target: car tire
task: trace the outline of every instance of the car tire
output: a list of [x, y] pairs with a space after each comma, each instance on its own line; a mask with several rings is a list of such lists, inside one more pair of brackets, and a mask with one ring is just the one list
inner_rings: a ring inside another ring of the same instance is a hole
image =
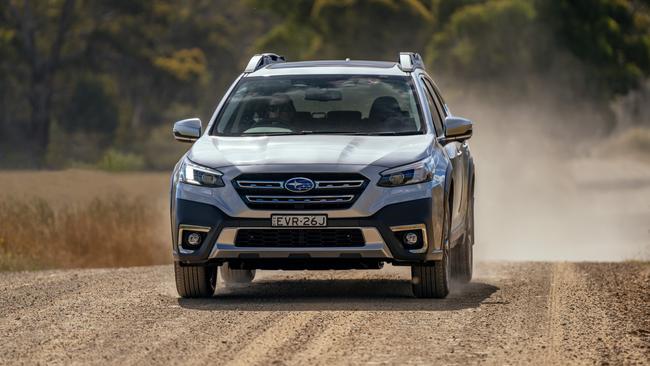
[[457, 282], [462, 283], [468, 283], [471, 281], [473, 273], [473, 247], [468, 235], [464, 235], [458, 244], [452, 250], [452, 255], [453, 259], [452, 264], [452, 279]]
[[449, 234], [451, 225], [450, 212], [450, 205], [448, 201], [445, 210], [444, 226], [445, 230], [443, 237], [443, 258], [437, 261], [411, 266], [412, 284], [412, 290], [414, 295], [419, 298], [445, 298], [449, 293], [450, 266], [449, 259]]
[[467, 213], [467, 224], [466, 231], [462, 238], [452, 250], [452, 274], [455, 281], [462, 283], [468, 283], [471, 281], [473, 274], [473, 255], [474, 233], [474, 208], [473, 185], [472, 183], [470, 192]]
[[412, 278], [412, 286], [413, 294], [419, 298], [445, 298], [449, 293], [449, 282], [448, 263], [447, 256], [444, 254], [444, 259], [440, 261], [436, 261], [431, 264], [415, 265], [411, 266]]
[[230, 268], [229, 264], [225, 262], [221, 267], [220, 271], [222, 280], [227, 284], [239, 284], [248, 283], [252, 282], [255, 277], [256, 270], [241, 269], [234, 269]]
[[217, 272], [216, 267], [208, 266], [181, 266], [179, 262], [174, 262], [175, 277], [177, 290], [179, 295], [184, 298], [208, 298], [213, 296], [216, 288], [217, 278]]

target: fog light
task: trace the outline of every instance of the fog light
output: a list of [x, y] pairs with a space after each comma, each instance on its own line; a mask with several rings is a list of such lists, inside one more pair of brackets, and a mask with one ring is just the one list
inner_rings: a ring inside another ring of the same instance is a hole
[[194, 251], [198, 250], [202, 247], [203, 243], [207, 241], [207, 237], [211, 229], [210, 227], [191, 225], [182, 224], [179, 225], [178, 242], [179, 249], [187, 251]]
[[415, 224], [411, 225], [393, 226], [389, 228], [393, 231], [395, 238], [404, 249], [411, 253], [425, 253], [428, 247], [426, 227], [424, 224]]
[[194, 233], [189, 234], [187, 238], [187, 243], [191, 245], [197, 245], [201, 243], [201, 235], [197, 233], [194, 232]]
[[410, 245], [414, 245], [418, 243], [419, 238], [417, 234], [413, 232], [409, 232], [404, 236], [404, 240], [406, 244]]

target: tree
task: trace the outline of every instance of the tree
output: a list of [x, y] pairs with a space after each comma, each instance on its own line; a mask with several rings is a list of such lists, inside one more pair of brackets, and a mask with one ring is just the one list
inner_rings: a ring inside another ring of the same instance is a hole
[[431, 65], [457, 77], [463, 77], [475, 80], [494, 79], [512, 79], [520, 77], [534, 68], [542, 38], [535, 22], [536, 12], [532, 2], [525, 0], [495, 0], [469, 5], [456, 9], [441, 29], [432, 38], [428, 46], [427, 57]]
[[285, 55], [290, 59], [340, 59], [348, 57], [355, 59], [378, 59], [397, 60], [397, 51], [421, 51], [424, 40], [434, 18], [431, 2], [418, 0], [373, 0], [369, 1], [361, 0], [342, 1], [338, 0], [313, 0], [309, 1], [291, 0], [258, 0], [251, 3], [280, 17], [281, 21], [266, 34], [259, 39], [256, 45], [257, 51], [274, 51]]
[[[168, 122], [189, 110], [195, 115], [199, 106], [212, 109], [220, 91], [232, 81], [234, 72], [243, 67], [242, 55], [249, 56], [248, 46], [259, 33], [258, 20], [240, 22], [248, 8], [228, 1], [190, 0], [179, 3], [169, 0], [57, 0], [45, 1], [23, 0], [0, 0], [0, 107], [9, 106], [0, 112], [0, 149], [14, 155], [28, 146], [27, 155], [39, 166], [45, 166], [51, 127], [55, 123], [69, 133], [103, 134], [99, 140], [77, 138], [77, 142], [95, 144], [99, 154], [108, 144], [121, 143], [124, 148], [135, 149], [138, 145], [130, 143], [136, 135], [146, 134], [148, 129], [164, 121]], [[20, 143], [10, 137], [21, 136]], [[29, 112], [27, 116], [20, 114], [21, 109]], [[25, 160], [22, 166], [30, 166]]]
[[640, 0], [563, 0], [549, 1], [537, 0], [541, 18], [553, 32], [558, 43], [568, 50], [584, 63], [589, 80], [593, 80], [592, 88], [603, 92], [605, 97], [610, 97], [615, 94], [623, 94], [632, 89], [638, 87], [641, 81], [650, 76], [650, 11], [648, 2]]
[[29, 128], [37, 162], [42, 165], [49, 138], [49, 132], [54, 84], [54, 80], [63, 62], [63, 50], [68, 40], [68, 34], [75, 17], [76, 0], [71, 0], [39, 2], [35, 4], [28, 0], [24, 0], [20, 5], [18, 1], [4, 0], [3, 8], [10, 13], [12, 22], [16, 30], [16, 35], [13, 40], [20, 54], [28, 67], [29, 79], [27, 94], [31, 112]]

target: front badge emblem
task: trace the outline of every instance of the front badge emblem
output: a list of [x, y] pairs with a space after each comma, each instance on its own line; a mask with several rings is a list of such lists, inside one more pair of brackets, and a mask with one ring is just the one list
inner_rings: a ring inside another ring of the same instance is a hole
[[301, 193], [306, 192], [312, 190], [315, 186], [314, 182], [310, 179], [302, 177], [297, 177], [286, 180], [283, 186], [288, 190], [295, 193]]

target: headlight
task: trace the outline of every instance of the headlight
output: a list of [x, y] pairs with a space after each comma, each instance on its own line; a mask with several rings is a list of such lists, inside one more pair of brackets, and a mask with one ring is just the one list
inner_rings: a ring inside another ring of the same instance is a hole
[[423, 160], [403, 166], [392, 168], [382, 172], [378, 185], [384, 187], [393, 187], [414, 184], [431, 181], [434, 173], [434, 159], [430, 157]]
[[194, 185], [209, 187], [223, 187], [224, 183], [222, 177], [222, 173], [216, 170], [198, 165], [185, 158], [180, 169], [180, 176], [179, 174], [180, 181], [186, 183]]

